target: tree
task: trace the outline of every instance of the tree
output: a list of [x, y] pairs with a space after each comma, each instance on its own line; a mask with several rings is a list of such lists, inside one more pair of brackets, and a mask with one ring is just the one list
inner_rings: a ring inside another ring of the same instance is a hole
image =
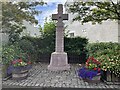
[[[50, 53], [54, 51], [55, 42], [55, 38], [56, 26], [56, 22], [55, 22], [51, 20], [47, 21], [47, 20], [46, 18], [43, 28], [41, 26], [39, 27], [40, 29], [41, 35], [40, 40], [41, 38], [40, 42], [41, 40], [41, 44], [39, 44], [39, 47], [41, 47], [41, 51], [44, 52], [45, 50], [45, 52], [49, 51], [47, 52], [52, 51]], [[43, 49], [43, 50], [42, 51], [42, 49]]]
[[69, 7], [68, 10], [69, 12], [76, 15], [73, 19], [73, 21], [80, 21], [83, 23], [81, 24], [86, 23], [91, 21], [93, 24], [97, 23], [101, 23], [102, 21], [110, 19], [111, 20], [120, 20], [120, 1], [115, 2], [111, 0], [110, 1], [106, 1], [96, 2], [93, 1], [89, 2], [83, 2], [77, 1], [79, 2], [74, 2], [74, 3], [67, 6]]
[[2, 29], [3, 27], [2, 32], [4, 33], [8, 33], [10, 38], [9, 39], [14, 42], [16, 38], [18, 38], [20, 34], [25, 28], [25, 26], [23, 24], [23, 20], [25, 20], [32, 24], [33, 23], [37, 24], [39, 22], [35, 19], [34, 15], [36, 15], [42, 12], [36, 10], [35, 7], [35, 6], [39, 5], [43, 5], [46, 3], [42, 2], [1, 2], [2, 4]]

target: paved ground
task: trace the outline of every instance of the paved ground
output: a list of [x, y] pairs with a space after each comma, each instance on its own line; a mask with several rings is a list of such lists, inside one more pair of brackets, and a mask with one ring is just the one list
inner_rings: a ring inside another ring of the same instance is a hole
[[59, 87], [74, 88], [105, 88], [118, 89], [120, 90], [120, 86], [118, 85], [105, 85], [107, 84], [100, 82], [102, 83], [95, 84], [97, 83], [89, 83], [84, 81], [77, 76], [76, 69], [77, 71], [80, 67], [79, 65], [73, 64], [71, 65], [71, 69], [68, 71], [51, 71], [47, 70], [47, 68], [48, 64], [42, 63], [43, 64], [39, 64], [33, 65], [33, 67], [30, 72], [29, 77], [25, 80], [18, 81], [10, 79], [6, 80], [8, 81], [3, 81], [2, 84], [3, 84], [3, 88], [7, 86], [8, 87], [12, 87], [10, 86], [15, 87]]

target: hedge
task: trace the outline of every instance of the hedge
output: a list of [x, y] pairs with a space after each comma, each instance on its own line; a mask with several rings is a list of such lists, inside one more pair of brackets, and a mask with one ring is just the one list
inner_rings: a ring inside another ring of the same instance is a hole
[[[64, 51], [68, 53], [68, 55], [84, 56], [80, 59], [82, 59], [82, 63], [83, 61], [84, 63], [87, 58], [87, 52], [86, 47], [88, 43], [88, 39], [79, 37], [71, 38], [65, 37], [64, 40]], [[39, 59], [41, 58], [42, 60], [42, 56], [41, 55], [47, 54], [45, 55], [51, 55], [51, 53], [55, 51], [55, 39], [54, 37], [44, 38], [39, 37], [41, 38], [26, 37], [23, 37], [23, 39], [31, 41], [33, 45], [34, 46], [37, 53], [36, 54], [38, 55], [38, 59]], [[69, 56], [70, 59], [71, 56]], [[47, 56], [49, 57], [51, 56]]]

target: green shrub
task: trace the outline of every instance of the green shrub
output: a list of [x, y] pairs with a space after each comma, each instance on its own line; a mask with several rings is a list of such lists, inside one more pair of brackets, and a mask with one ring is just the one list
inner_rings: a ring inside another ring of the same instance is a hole
[[[25, 36], [27, 37], [23, 37], [23, 39], [30, 41], [34, 47], [34, 50], [37, 51], [33, 54], [36, 54], [39, 58], [39, 56], [44, 54], [48, 55], [52, 55], [50, 54], [55, 51], [55, 39], [54, 35], [52, 35], [50, 36], [37, 38], [31, 37]], [[86, 46], [88, 43], [88, 39], [79, 37], [71, 38], [65, 37], [64, 40], [64, 51], [68, 53], [68, 55], [79, 55], [77, 56], [83, 55], [83, 54], [87, 56], [87, 54]], [[82, 61], [86, 60], [87, 57], [86, 58]]]
[[87, 47], [88, 52], [90, 56], [93, 56], [101, 62], [101, 68], [106, 71], [107, 70], [108, 70], [114, 73], [115, 75], [120, 76], [120, 44], [118, 43], [95, 43], [91, 44], [88, 44]]
[[34, 47], [30, 41], [28, 40], [22, 39], [24, 40], [20, 40], [18, 43], [21, 49], [25, 52], [29, 54], [33, 54], [35, 50], [34, 51]]
[[13, 45], [7, 44], [9, 45], [4, 45], [2, 48], [2, 77], [6, 77], [7, 75], [7, 71], [8, 67], [12, 64], [11, 62], [16, 59], [21, 58], [23, 61], [28, 62], [28, 60], [27, 53], [26, 53], [19, 47], [18, 43], [14, 43]]
[[88, 40], [85, 38], [78, 37], [72, 38], [67, 38], [69, 37], [66, 38], [65, 36], [65, 52], [74, 54], [79, 55], [83, 54], [83, 53], [87, 54], [86, 47], [87, 43], [88, 45]]
[[22, 49], [16, 44], [12, 45], [7, 45], [3, 46], [2, 51], [2, 62], [4, 65], [8, 65], [11, 64], [11, 61], [15, 60], [13, 59], [22, 58], [25, 62], [27, 57], [25, 56], [27, 56], [26, 53], [24, 53]]
[[28, 56], [31, 62], [34, 62], [35, 61], [37, 57], [36, 56], [36, 52], [37, 48], [36, 50], [35, 47], [31, 41], [24, 39], [23, 39], [19, 41], [18, 44], [21, 49], [26, 53], [27, 53]]
[[[65, 47], [64, 45], [65, 49], [65, 52], [73, 53], [77, 53], [75, 54], [79, 55], [84, 52], [86, 52], [86, 48], [85, 48], [88, 43], [88, 39], [79, 37], [71, 38], [65, 37], [65, 41], [64, 39], [65, 45], [64, 43]], [[36, 49], [37, 51], [39, 48], [39, 52], [42, 53], [51, 53], [55, 51], [55, 38], [54, 37], [42, 38], [38, 38], [28, 37], [24, 37], [25, 40], [29, 40], [31, 43], [32, 41], [32, 43]]]
[[44, 37], [43, 39], [43, 37], [37, 38], [31, 37], [25, 36], [27, 37], [23, 37], [23, 39], [30, 41], [34, 47], [34, 48], [36, 55], [47, 53], [52, 53], [53, 52], [55, 47], [54, 40], [53, 39], [55, 38], [51, 37], [47, 37], [49, 38]]

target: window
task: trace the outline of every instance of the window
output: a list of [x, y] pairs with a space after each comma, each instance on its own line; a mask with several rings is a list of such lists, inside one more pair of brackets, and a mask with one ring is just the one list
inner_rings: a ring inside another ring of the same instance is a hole
[[74, 37], [74, 33], [70, 33], [70, 37]]

